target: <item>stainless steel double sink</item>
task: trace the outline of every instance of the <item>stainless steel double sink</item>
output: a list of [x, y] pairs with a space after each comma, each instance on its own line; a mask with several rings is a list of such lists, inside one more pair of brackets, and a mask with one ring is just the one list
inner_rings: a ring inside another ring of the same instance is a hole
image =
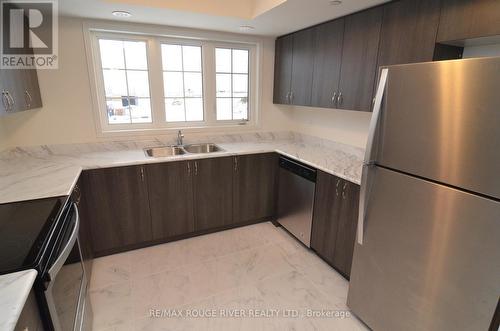
[[192, 144], [180, 146], [174, 145], [163, 146], [157, 147], [153, 147], [144, 149], [146, 156], [151, 157], [162, 157], [175, 156], [187, 154], [213, 153], [216, 152], [225, 151], [217, 145], [213, 143], [199, 143], [197, 144]]

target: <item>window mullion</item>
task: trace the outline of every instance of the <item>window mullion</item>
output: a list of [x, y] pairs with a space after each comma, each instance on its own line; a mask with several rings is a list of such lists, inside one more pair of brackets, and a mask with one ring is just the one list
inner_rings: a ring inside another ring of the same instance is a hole
[[206, 118], [205, 122], [209, 125], [216, 123], [216, 84], [215, 61], [215, 46], [211, 43], [204, 43], [203, 46], [202, 56], [203, 66], [203, 80], [205, 85], [204, 92], [204, 105]]
[[150, 99], [152, 111], [153, 123], [153, 127], [161, 127], [165, 122], [165, 108], [163, 80], [162, 74], [161, 53], [160, 45], [158, 39], [152, 37], [149, 41], [150, 50], [148, 53], [148, 68], [150, 83]]

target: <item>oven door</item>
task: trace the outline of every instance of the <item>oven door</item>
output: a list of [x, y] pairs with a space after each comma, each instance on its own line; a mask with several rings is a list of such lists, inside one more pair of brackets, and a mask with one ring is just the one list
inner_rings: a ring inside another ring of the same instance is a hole
[[57, 258], [48, 271], [50, 281], [46, 287], [45, 296], [54, 331], [80, 330], [82, 322], [87, 288], [87, 281], [85, 272], [78, 238], [79, 224], [79, 218], [77, 206], [73, 203], [72, 212], [68, 213], [69, 223], [62, 236], [57, 254]]

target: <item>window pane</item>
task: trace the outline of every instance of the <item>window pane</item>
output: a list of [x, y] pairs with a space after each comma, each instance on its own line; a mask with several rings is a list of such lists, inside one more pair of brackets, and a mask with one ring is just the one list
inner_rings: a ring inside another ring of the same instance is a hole
[[129, 69], [138, 69], [147, 70], [147, 62], [146, 47], [146, 43], [144, 42], [125, 41], [124, 43], [126, 68]]
[[241, 50], [233, 49], [233, 66], [232, 68], [233, 72], [238, 73], [248, 73], [248, 50]]
[[117, 124], [130, 123], [130, 118], [129, 109], [127, 105], [128, 101], [125, 97], [125, 100], [119, 99], [106, 100], [108, 123], [111, 124]]
[[118, 97], [127, 96], [127, 90], [126, 79], [124, 70], [112, 70], [104, 69], [103, 72], [104, 81], [105, 89], [105, 93], [107, 97]]
[[165, 97], [182, 97], [184, 96], [183, 91], [183, 76], [182, 72], [165, 72], [163, 73], [164, 85], [164, 89]]
[[217, 120], [232, 120], [231, 98], [217, 98], [216, 106], [217, 110]]
[[184, 73], [184, 79], [185, 97], [202, 97], [202, 78], [201, 73]]
[[152, 123], [151, 113], [150, 98], [130, 98], [130, 108], [132, 123]]
[[216, 74], [216, 97], [231, 97], [231, 74]]
[[122, 41], [114, 40], [110, 40], [100, 39], [99, 42], [101, 58], [101, 63], [103, 68], [110, 68], [123, 69], [125, 68], [124, 64], [123, 43]]
[[187, 98], [186, 100], [185, 98], [186, 116], [186, 121], [203, 121], [203, 103], [202, 98]]
[[247, 119], [248, 117], [248, 99], [247, 97], [243, 97], [241, 98], [233, 98], [233, 119], [238, 120], [243, 119]]
[[233, 97], [246, 97], [248, 94], [248, 75], [234, 74], [233, 77]]
[[197, 46], [183, 46], [183, 66], [184, 66], [183, 70], [186, 71], [196, 71], [201, 72], [201, 47]]
[[216, 72], [224, 72], [228, 73], [231, 72], [231, 49], [216, 48]]
[[131, 96], [146, 97], [150, 97], [149, 90], [148, 71], [127, 71], [127, 76], [129, 88], [129, 95]]
[[184, 103], [184, 99], [182, 98], [166, 98], [165, 103], [166, 121], [170, 122], [174, 122], [185, 121]]
[[181, 46], [179, 45], [161, 44], [162, 53], [162, 57], [163, 69], [164, 70], [182, 71], [182, 55]]

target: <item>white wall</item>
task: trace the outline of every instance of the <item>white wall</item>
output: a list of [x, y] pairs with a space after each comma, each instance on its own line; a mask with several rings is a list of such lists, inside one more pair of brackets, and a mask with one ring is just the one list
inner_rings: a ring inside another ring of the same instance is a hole
[[500, 44], [491, 44], [487, 45], [482, 45], [470, 46], [464, 47], [463, 56], [463, 58], [486, 57], [489, 57], [500, 56]]
[[[77, 18], [61, 18], [59, 24], [59, 70], [39, 70], [39, 81], [44, 105], [42, 109], [13, 114], [0, 118], [0, 150], [11, 147], [47, 144], [93, 142], [118, 138], [102, 138], [97, 135], [94, 122], [89, 78], [84, 46], [83, 25], [84, 20]], [[370, 113], [276, 105], [272, 104], [274, 58], [274, 38], [264, 38], [261, 107], [261, 130], [292, 130], [322, 137], [357, 146], [364, 146], [366, 139]], [[146, 136], [136, 137], [129, 136], [121, 139], [138, 139], [147, 138]], [[241, 129], [237, 128], [226, 131], [233, 131]]]

